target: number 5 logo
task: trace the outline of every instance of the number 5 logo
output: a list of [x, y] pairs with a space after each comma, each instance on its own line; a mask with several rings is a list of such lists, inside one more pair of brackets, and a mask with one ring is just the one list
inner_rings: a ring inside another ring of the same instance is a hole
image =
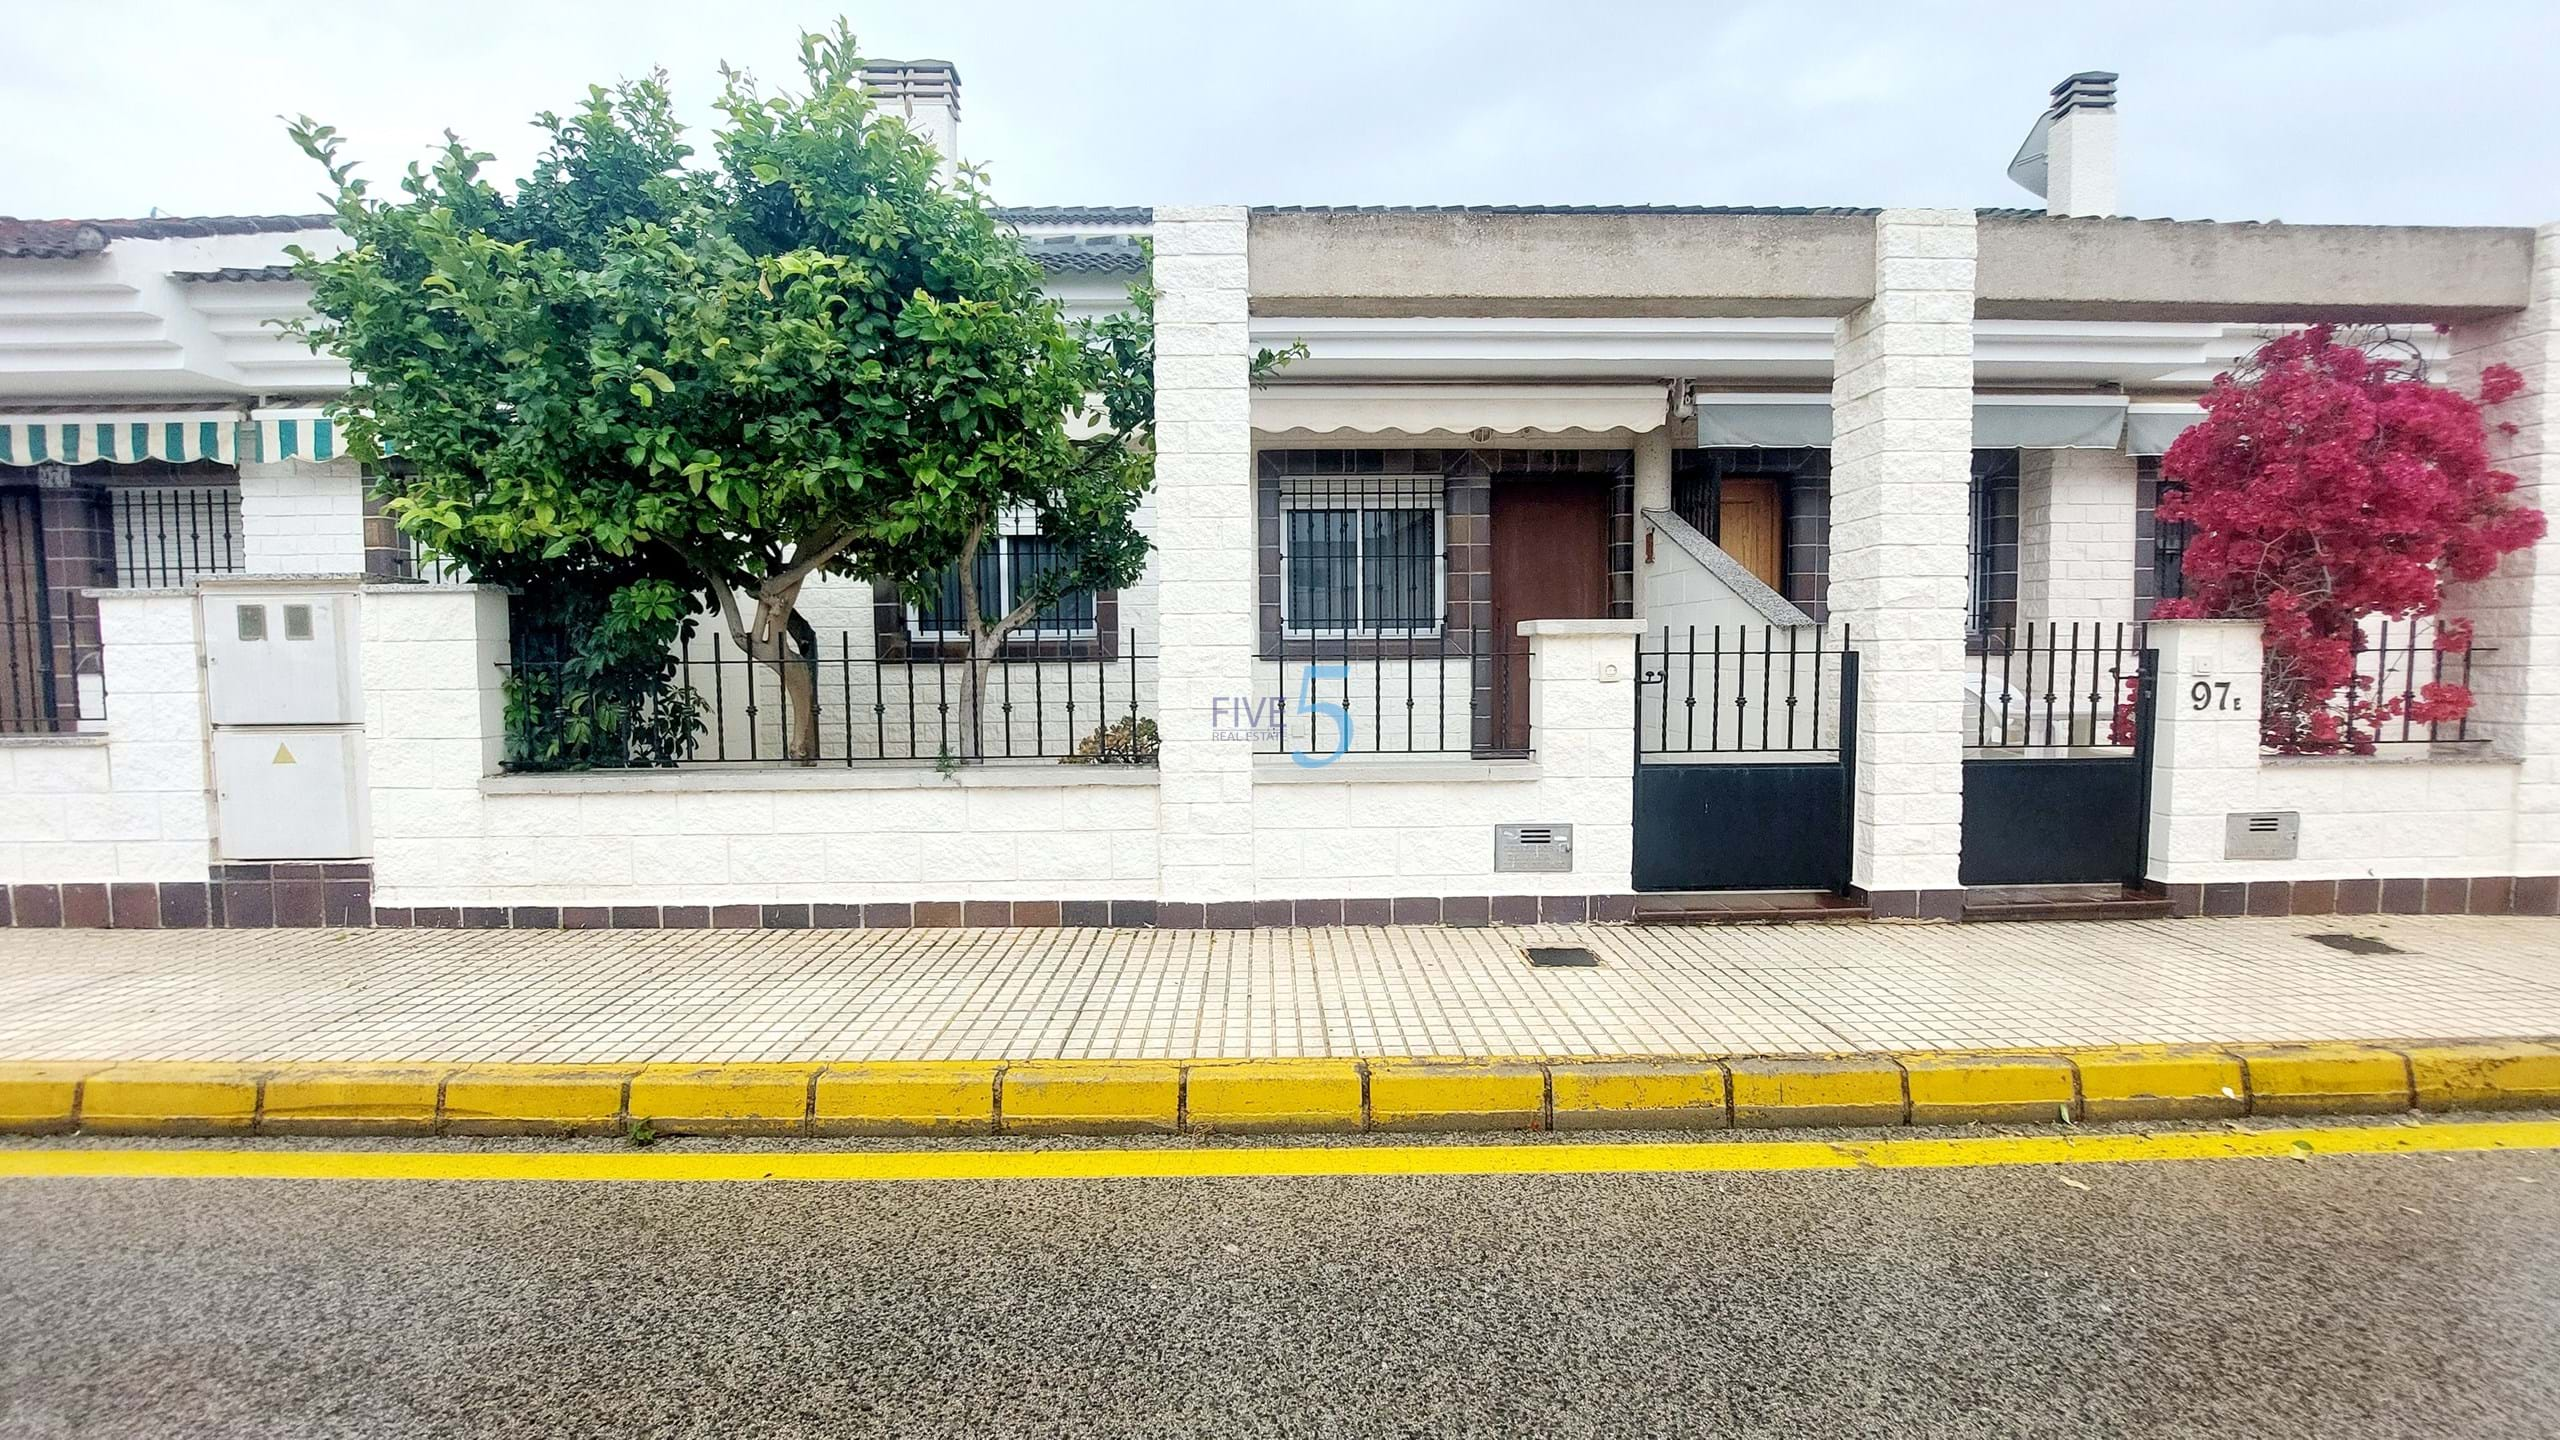
[[[1291, 756], [1298, 765], [1311, 768], [1329, 764], [1345, 755], [1351, 740], [1352, 718], [1345, 703], [1316, 699], [1315, 688], [1318, 679], [1340, 681], [1347, 685], [1349, 665], [1340, 663], [1308, 664], [1303, 671], [1296, 708], [1297, 715], [1329, 716], [1336, 722], [1333, 750], [1320, 756], [1292, 747]], [[1311, 724], [1310, 737], [1317, 727]]]

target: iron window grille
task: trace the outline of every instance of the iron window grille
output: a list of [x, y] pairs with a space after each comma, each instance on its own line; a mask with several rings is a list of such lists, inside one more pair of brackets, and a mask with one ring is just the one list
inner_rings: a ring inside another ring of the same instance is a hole
[[1281, 622], [1285, 637], [1353, 636], [1386, 638], [1438, 636], [1446, 608], [1446, 515], [1442, 480], [1424, 475], [1287, 481], [1280, 495]]
[[107, 523], [113, 551], [115, 588], [166, 588], [187, 586], [203, 576], [237, 573], [245, 564], [239, 489], [234, 485], [186, 486], [129, 484], [109, 486]]
[[[1007, 614], [1042, 576], [1067, 568], [1072, 558], [1065, 543], [1037, 532], [1028, 520], [1009, 522], [1004, 532], [982, 544], [974, 563], [982, 620]], [[944, 573], [923, 605], [908, 605], [909, 633], [921, 641], [966, 641], [959, 571], [956, 565]], [[1016, 633], [1036, 638], [1093, 638], [1098, 633], [1097, 593], [1089, 588], [1066, 591], [1040, 609]]]

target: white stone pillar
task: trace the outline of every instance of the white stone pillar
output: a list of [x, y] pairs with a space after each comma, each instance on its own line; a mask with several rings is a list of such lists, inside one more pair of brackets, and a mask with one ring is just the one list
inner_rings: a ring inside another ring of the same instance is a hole
[[2225, 859], [2226, 816], [2255, 807], [2259, 771], [2263, 657], [2262, 625], [2256, 620], [2151, 621], [2146, 637], [2159, 656], [2145, 878], [2163, 886], [2184, 887], [2230, 879], [2235, 871]]
[[[1632, 893], [1634, 747], [1632, 743], [1640, 619], [1554, 619], [1520, 622], [1517, 628], [1529, 641], [1530, 691], [1530, 740], [1542, 778], [1541, 803], [1548, 818], [1574, 825], [1574, 871], [1552, 883], [1584, 894], [1619, 895]], [[1539, 877], [1501, 877], [1496, 884], [1544, 885]]]
[[481, 813], [481, 780], [499, 770], [504, 748], [504, 664], [511, 656], [507, 594], [490, 586], [382, 585], [364, 590], [360, 656], [368, 762], [366, 770], [374, 843], [374, 902], [387, 908], [452, 903], [455, 894], [522, 881], [491, 851]]
[[[1159, 616], [1158, 704], [1161, 824], [1160, 899], [1171, 906], [1209, 905], [1208, 923], [1249, 925], [1252, 888], [1252, 746], [1249, 738], [1214, 738], [1219, 711], [1254, 695], [1255, 571], [1247, 302], [1246, 211], [1241, 207], [1159, 207], [1153, 223], [1157, 301], [1157, 468], [1155, 554]], [[1179, 909], [1166, 917], [1180, 924], [1190, 916]]]
[[[2483, 366], [2501, 361], [2522, 373], [2524, 393], [2487, 413], [2494, 463], [2519, 477], [2517, 500], [2553, 516], [2553, 528], [2537, 545], [2508, 557], [2493, 578], [2452, 588], [2446, 613], [2473, 619], [2476, 645], [2495, 649], [2477, 656], [2472, 673], [2474, 733], [2486, 733], [2498, 751], [2521, 761], [2514, 845], [2519, 882], [2560, 876], [2560, 222], [2538, 229], [2528, 305], [2523, 311], [2452, 330], [2448, 380], [2475, 393]], [[2547, 908], [2554, 884], [2518, 884], [2518, 907]], [[2497, 428], [2502, 422], [2516, 427], [2512, 436]]]
[[255, 574], [361, 575], [365, 572], [364, 481], [358, 463], [344, 459], [321, 462], [295, 459], [255, 462], [244, 458], [238, 466], [245, 571]]
[[2134, 618], [2137, 461], [2115, 450], [2025, 450], [2021, 455], [2017, 609], [2019, 622], [2129, 622]]
[[1861, 663], [1856, 810], [1851, 876], [1880, 916], [1954, 918], [1959, 914], [1964, 639], [1972, 420], [1972, 332], [1976, 243], [1974, 214], [1958, 210], [1887, 210], [1877, 220], [1875, 298], [1840, 321], [1834, 361], [1830, 605], [1831, 622], [1848, 626]]

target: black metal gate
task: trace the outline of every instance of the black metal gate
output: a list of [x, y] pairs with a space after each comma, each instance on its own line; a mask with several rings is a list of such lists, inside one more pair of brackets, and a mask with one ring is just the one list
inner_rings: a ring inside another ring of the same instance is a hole
[[1827, 633], [1822, 627], [1712, 626], [1663, 630], [1640, 638], [1632, 873], [1637, 891], [1847, 889], [1854, 798], [1857, 662], [1845, 629]]
[[2155, 653], [2143, 649], [2139, 626], [2085, 622], [2038, 625], [1987, 637], [1969, 685], [1974, 722], [1963, 770], [1960, 880], [1965, 886], [2142, 883], [2147, 842]]

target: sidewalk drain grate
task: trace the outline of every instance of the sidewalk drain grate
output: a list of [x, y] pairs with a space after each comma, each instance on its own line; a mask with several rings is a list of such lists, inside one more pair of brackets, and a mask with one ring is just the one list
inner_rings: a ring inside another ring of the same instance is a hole
[[2362, 955], [2392, 955], [2408, 953], [2398, 947], [2378, 939], [2346, 933], [2318, 933], [2304, 936], [2309, 940], [2349, 954]]
[[1531, 967], [1550, 968], [1596, 968], [1600, 963], [1596, 954], [1586, 947], [1530, 946], [1523, 949]]

